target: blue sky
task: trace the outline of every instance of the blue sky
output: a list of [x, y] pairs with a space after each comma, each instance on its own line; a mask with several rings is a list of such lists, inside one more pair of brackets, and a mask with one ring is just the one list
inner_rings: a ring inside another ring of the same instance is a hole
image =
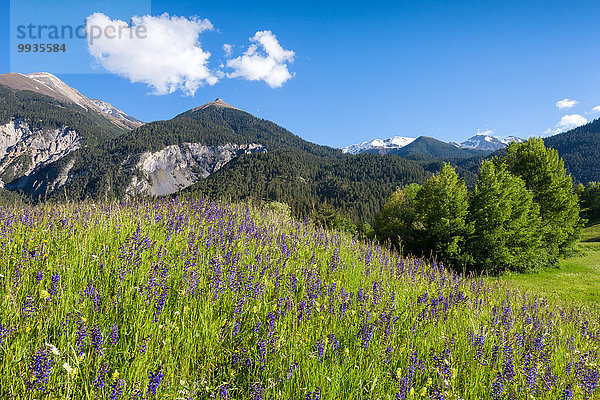
[[[14, 1], [12, 16], [8, 2], [2, 0], [0, 43], [0, 72], [52, 72], [88, 97], [102, 99], [145, 121], [168, 119], [188, 109], [218, 97], [257, 116], [271, 120], [308, 140], [337, 147], [375, 138], [428, 135], [447, 141], [464, 140], [479, 131], [491, 130], [500, 136], [514, 135], [524, 137], [559, 130], [582, 121], [578, 116], [590, 121], [600, 116], [591, 111], [600, 104], [600, 53], [597, 49], [600, 37], [597, 21], [600, 5], [597, 1], [461, 1], [334, 2], [312, 1], [261, 2], [215, 1], [132, 1], [124, 5], [116, 1], [86, 2], [86, 6], [64, 6], [65, 2], [46, 1], [42, 7], [29, 0]], [[282, 62], [293, 77], [274, 88], [263, 80], [220, 77], [218, 84], [199, 86], [192, 97], [179, 90], [171, 94], [155, 95], [151, 86], [108, 72], [86, 52], [85, 41], [71, 46], [71, 53], [52, 58], [39, 55], [31, 59], [15, 57], [16, 43], [9, 44], [16, 22], [77, 23], [96, 10], [113, 19], [129, 20], [134, 14], [158, 16], [165, 12], [173, 16], [207, 18], [214, 28], [199, 33], [201, 50], [211, 53], [206, 68], [231, 73], [227, 59], [240, 57], [250, 44], [249, 39], [260, 31], [272, 31], [282, 49], [294, 52], [293, 62]], [[577, 101], [572, 107], [559, 109], [555, 104], [564, 98]], [[233, 45], [232, 56], [226, 57], [222, 44]]]

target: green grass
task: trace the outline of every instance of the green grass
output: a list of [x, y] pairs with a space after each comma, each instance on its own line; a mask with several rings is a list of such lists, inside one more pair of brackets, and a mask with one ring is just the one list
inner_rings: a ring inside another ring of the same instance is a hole
[[600, 221], [593, 222], [584, 229], [582, 240], [578, 247], [578, 253], [572, 257], [560, 261], [559, 268], [551, 268], [545, 269], [538, 273], [514, 274], [507, 274], [502, 276], [502, 280], [525, 291], [542, 294], [555, 301], [580, 304], [595, 308], [600, 308]]
[[179, 399], [252, 400], [426, 399], [477, 400], [481, 399], [554, 400], [573, 390], [576, 400], [599, 400], [600, 328], [598, 313], [583, 308], [571, 309], [512, 290], [512, 286], [475, 277], [465, 277], [417, 259], [405, 259], [372, 243], [363, 243], [344, 233], [326, 232], [274, 212], [235, 205], [173, 200], [130, 204], [93, 204], [0, 208], [0, 399], [72, 400]]

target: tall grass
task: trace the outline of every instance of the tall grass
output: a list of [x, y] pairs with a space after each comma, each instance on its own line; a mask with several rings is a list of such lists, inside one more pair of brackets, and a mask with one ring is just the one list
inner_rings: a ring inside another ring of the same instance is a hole
[[582, 309], [564, 309], [537, 298], [524, 295], [497, 282], [462, 276], [437, 265], [407, 258], [341, 234], [328, 233], [303, 223], [241, 205], [173, 200], [130, 204], [93, 204], [8, 208], [0, 210], [0, 398], [46, 399], [207, 398], [226, 399], [460, 399], [514, 398], [521, 399], [598, 398], [600, 328], [598, 316]]

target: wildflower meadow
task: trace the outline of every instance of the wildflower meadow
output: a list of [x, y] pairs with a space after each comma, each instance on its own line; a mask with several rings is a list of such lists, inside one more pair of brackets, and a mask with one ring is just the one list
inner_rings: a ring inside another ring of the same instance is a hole
[[410, 258], [342, 233], [327, 232], [279, 213], [243, 205], [174, 199], [127, 203], [86, 203], [0, 209], [0, 399], [374, 399], [600, 399], [600, 320], [596, 311], [553, 303], [484, 277], [464, 276], [431, 262]]

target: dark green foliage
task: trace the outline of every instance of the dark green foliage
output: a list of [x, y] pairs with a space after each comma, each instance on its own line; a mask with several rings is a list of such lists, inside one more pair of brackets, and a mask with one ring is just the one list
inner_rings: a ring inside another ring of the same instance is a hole
[[241, 144], [259, 143], [266, 147], [269, 152], [279, 149], [292, 148], [311, 154], [321, 156], [330, 156], [341, 154], [340, 150], [314, 144], [304, 140], [272, 122], [255, 117], [243, 111], [220, 107], [209, 107], [201, 110], [185, 112], [168, 121], [158, 121], [146, 124], [116, 140], [106, 143], [104, 147], [107, 151], [124, 155], [136, 154], [143, 151], [158, 151], [169, 145], [178, 145], [184, 143], [200, 143], [207, 146], [216, 146], [230, 143]]
[[183, 191], [187, 196], [206, 196], [218, 199], [239, 201], [248, 198], [269, 201], [277, 200], [288, 203], [297, 215], [304, 216], [311, 214], [316, 206], [327, 203], [355, 221], [370, 221], [396, 187], [415, 182], [424, 182], [428, 175], [420, 165], [395, 156], [379, 156], [366, 154], [357, 156], [339, 154], [335, 157], [320, 157], [290, 148], [262, 154], [245, 155], [234, 160], [212, 175]]
[[448, 164], [444, 164], [441, 170], [427, 181], [422, 186], [413, 184], [397, 190], [387, 201], [381, 213], [376, 216], [374, 222], [374, 228], [378, 238], [405, 252], [428, 257], [432, 256], [438, 259], [448, 266], [452, 266], [460, 269], [470, 263], [471, 257], [466, 251], [466, 243], [473, 231], [472, 223], [467, 220], [469, 201], [469, 195], [464, 181], [460, 179], [453, 167]]
[[488, 154], [491, 152], [482, 150], [459, 148], [452, 144], [448, 143], [429, 137], [421, 136], [409, 144], [399, 149], [395, 149], [389, 153], [394, 154], [404, 157], [416, 154], [428, 156], [440, 159], [459, 159]]
[[78, 132], [88, 147], [95, 145], [105, 140], [122, 134], [124, 130], [116, 126], [103, 116], [95, 112], [87, 110], [77, 105], [69, 103], [62, 103], [50, 97], [29, 91], [16, 91], [0, 84], [0, 125], [4, 125], [14, 119], [21, 119], [29, 122], [33, 130], [44, 129], [57, 129], [66, 125]]
[[506, 165], [487, 160], [482, 164], [481, 171], [477, 186], [471, 195], [469, 220], [474, 226], [473, 234], [469, 241], [469, 249], [472, 256], [477, 270], [484, 270], [496, 274], [505, 270], [520, 271], [531, 269], [546, 263], [547, 256], [540, 230], [541, 221], [539, 213], [539, 206], [534, 202], [532, 193], [526, 189], [525, 184], [522, 179], [511, 174], [507, 169]]
[[600, 216], [600, 182], [591, 182], [586, 185], [580, 184], [576, 187], [576, 194], [578, 195], [580, 202], [580, 206], [582, 214], [584, 217], [590, 220], [597, 220]]
[[2, 188], [0, 188], [0, 206], [19, 206], [27, 204], [27, 199], [15, 192], [12, 192]]
[[349, 218], [342, 215], [332, 206], [327, 203], [323, 203], [318, 207], [313, 216], [313, 220], [316, 225], [322, 227], [335, 230], [347, 232], [355, 235], [358, 232], [357, 227]]
[[436, 255], [447, 265], [460, 266], [469, 262], [470, 258], [464, 250], [466, 241], [472, 232], [472, 226], [468, 223], [467, 218], [469, 203], [469, 195], [465, 183], [458, 176], [454, 168], [446, 163], [440, 172], [426, 182], [417, 192], [414, 200], [415, 206], [416, 219], [421, 240], [420, 247], [426, 250], [430, 250]]
[[416, 226], [415, 197], [421, 186], [417, 184], [412, 184], [402, 189], [397, 189], [389, 198], [385, 204], [381, 212], [375, 216], [373, 227], [374, 231], [378, 237], [389, 242], [392, 247], [402, 252], [406, 251], [415, 253], [419, 250], [417, 246], [418, 240]]
[[567, 132], [550, 137], [544, 140], [546, 146], [557, 150], [560, 156], [564, 161], [566, 169], [573, 177], [576, 182], [585, 184], [589, 182], [600, 181], [600, 118], [590, 123]]
[[[474, 188], [477, 181], [478, 166], [485, 157], [483, 156], [455, 159], [457, 158], [446, 158], [442, 159], [416, 153], [402, 157], [405, 159], [413, 161], [422, 166], [425, 171], [434, 174], [441, 170], [444, 164], [447, 163], [454, 167], [460, 178], [464, 180], [468, 188]], [[472, 168], [471, 163], [477, 163], [477, 168]]]
[[311, 215], [316, 207], [326, 202], [355, 222], [370, 221], [396, 187], [415, 182], [424, 182], [430, 174], [419, 163], [392, 156], [361, 155], [357, 156], [342, 154], [339, 150], [306, 142], [277, 125], [238, 110], [216, 107], [209, 107], [202, 110], [185, 113], [169, 121], [153, 122], [96, 146], [76, 151], [30, 176], [28, 194], [33, 197], [46, 196], [47, 186], [72, 164], [66, 186], [50, 194], [51, 198], [76, 200], [89, 199], [115, 199], [122, 198], [134, 173], [132, 168], [137, 162], [141, 153], [160, 150], [167, 146], [189, 142], [211, 145], [260, 143], [267, 148], [267, 153], [245, 155], [231, 161], [218, 171], [184, 191], [183, 196], [204, 196], [212, 199], [242, 201], [248, 199], [259, 201], [280, 201], [291, 205], [293, 215], [303, 217]]
[[556, 256], [569, 252], [580, 237], [582, 226], [582, 222], [579, 216], [579, 207], [577, 195], [573, 191], [572, 179], [566, 172], [563, 162], [556, 150], [545, 147], [543, 139], [533, 138], [521, 144], [511, 144], [507, 149], [507, 153], [503, 160], [512, 174], [522, 178], [527, 188], [532, 191], [535, 203], [539, 204], [542, 223], [540, 228], [543, 232], [545, 244], [550, 253]]
[[[440, 172], [430, 179], [412, 196], [406, 188], [395, 192], [375, 219], [375, 230], [379, 239], [417, 254], [436, 256], [447, 265], [497, 273], [507, 270], [521, 271], [555, 264], [559, 255], [566, 254], [579, 239], [582, 225], [577, 195], [573, 193], [572, 181], [565, 171], [564, 164], [555, 150], [546, 148], [541, 139], [532, 139], [521, 144], [510, 144], [502, 160], [496, 158], [482, 162], [476, 187], [469, 196], [465, 184], [447, 163]], [[590, 185], [577, 189], [585, 198], [585, 208], [591, 212], [600, 207], [597, 201], [598, 185]]]

